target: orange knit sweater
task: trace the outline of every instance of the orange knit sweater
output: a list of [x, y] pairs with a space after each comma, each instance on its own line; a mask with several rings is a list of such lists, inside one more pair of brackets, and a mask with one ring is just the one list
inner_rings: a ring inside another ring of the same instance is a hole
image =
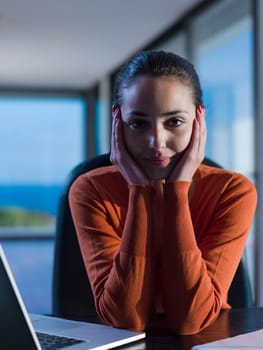
[[[129, 187], [115, 166], [100, 168], [89, 172], [79, 177], [72, 185], [69, 198], [73, 217], [83, 258], [93, 291], [98, 314], [105, 323], [118, 327], [136, 330], [148, 329], [156, 318], [160, 324], [180, 334], [192, 334], [207, 326], [218, 316], [221, 309], [230, 307], [227, 303], [227, 293], [244, 248], [255, 210], [257, 194], [254, 185], [243, 175], [224, 170], [201, 165], [195, 174], [192, 185], [188, 182], [160, 183], [155, 186], [133, 185]], [[158, 313], [162, 313], [163, 317], [154, 317]]]

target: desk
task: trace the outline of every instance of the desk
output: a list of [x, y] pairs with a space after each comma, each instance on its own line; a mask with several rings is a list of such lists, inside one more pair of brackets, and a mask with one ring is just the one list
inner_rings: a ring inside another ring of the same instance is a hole
[[194, 335], [181, 336], [168, 334], [148, 334], [145, 340], [143, 340], [135, 344], [127, 345], [121, 349], [140, 350], [190, 350], [192, 346], [217, 340], [253, 331], [263, 328], [263, 308], [249, 308], [247, 309], [240, 309], [224, 310], [213, 324], [205, 329]]

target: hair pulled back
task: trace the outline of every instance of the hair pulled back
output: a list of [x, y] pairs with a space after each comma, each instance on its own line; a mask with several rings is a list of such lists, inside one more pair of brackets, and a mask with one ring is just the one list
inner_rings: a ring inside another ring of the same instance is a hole
[[199, 78], [194, 67], [190, 62], [178, 55], [170, 52], [162, 51], [144, 51], [139, 53], [124, 65], [116, 77], [114, 89], [114, 104], [121, 106], [122, 104], [123, 90], [129, 87], [137, 78], [142, 76], [153, 77], [161, 77], [163, 76], [177, 79], [182, 83], [190, 87], [193, 95], [193, 101], [196, 106], [200, 105], [203, 106], [202, 93]]

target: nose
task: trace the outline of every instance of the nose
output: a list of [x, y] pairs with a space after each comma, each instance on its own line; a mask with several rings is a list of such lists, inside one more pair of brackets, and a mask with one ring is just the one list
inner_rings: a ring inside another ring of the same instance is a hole
[[164, 147], [165, 149], [166, 141], [164, 129], [163, 131], [162, 128], [158, 126], [157, 126], [153, 128], [149, 134], [149, 147], [150, 149], [154, 149], [156, 151], [161, 151]]

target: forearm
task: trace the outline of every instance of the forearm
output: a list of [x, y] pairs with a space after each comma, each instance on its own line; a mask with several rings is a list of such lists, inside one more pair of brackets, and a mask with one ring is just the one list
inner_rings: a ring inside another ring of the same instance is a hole
[[[163, 273], [162, 285], [167, 287], [163, 289], [163, 297], [164, 309], [169, 327], [175, 332], [179, 334], [194, 334], [210, 324], [218, 315], [221, 309], [222, 305], [221, 291], [219, 286], [212, 282], [207, 272], [206, 266], [201, 256], [201, 253], [191, 251], [179, 254], [176, 258], [168, 257], [164, 258], [164, 265], [169, 266], [169, 270], [164, 268]], [[176, 263], [176, 269], [170, 268]]]
[[218, 315], [222, 306], [227, 307], [227, 293], [243, 252], [255, 209], [256, 195], [254, 187], [246, 180], [238, 175], [229, 177], [228, 183], [225, 179], [222, 185], [215, 192], [210, 192], [215, 184], [211, 183], [201, 184], [192, 198], [192, 203], [189, 205], [188, 194], [189, 185], [182, 183], [166, 184], [164, 192], [165, 211], [164, 230], [164, 246], [162, 251], [163, 281], [163, 286], [169, 285], [169, 288], [163, 288], [164, 307], [170, 326], [177, 332], [183, 334], [194, 333], [210, 324]]
[[[151, 223], [152, 189], [148, 186], [130, 186], [129, 191], [128, 207], [120, 214], [125, 220], [113, 218], [109, 213], [114, 211], [111, 202], [107, 201], [104, 209], [95, 207], [93, 201], [85, 200], [86, 206], [80, 211], [81, 207], [71, 201], [79, 241], [83, 257], [92, 287], [98, 313], [103, 321], [114, 326], [132, 329], [143, 329], [151, 313], [153, 300], [153, 282], [154, 270], [152, 266], [151, 237]], [[73, 210], [77, 206], [79, 210]]]
[[96, 300], [97, 311], [103, 321], [116, 327], [124, 328], [134, 330], [144, 330], [150, 318], [153, 311], [153, 298], [154, 288], [153, 269], [151, 265], [151, 260], [144, 257], [130, 256], [125, 253], [119, 252], [115, 258], [111, 273], [109, 275], [100, 294], [97, 295]]
[[164, 191], [164, 202], [170, 204], [165, 208], [164, 231], [164, 244], [162, 258], [162, 263], [163, 269], [162, 273], [163, 279], [163, 295], [164, 307], [168, 322], [171, 328], [177, 332], [182, 334], [187, 333], [194, 333], [210, 323], [219, 313], [221, 306], [221, 301], [216, 286], [212, 284], [211, 279], [208, 274], [206, 265], [196, 241], [188, 200], [189, 183], [185, 182], [166, 184]]

